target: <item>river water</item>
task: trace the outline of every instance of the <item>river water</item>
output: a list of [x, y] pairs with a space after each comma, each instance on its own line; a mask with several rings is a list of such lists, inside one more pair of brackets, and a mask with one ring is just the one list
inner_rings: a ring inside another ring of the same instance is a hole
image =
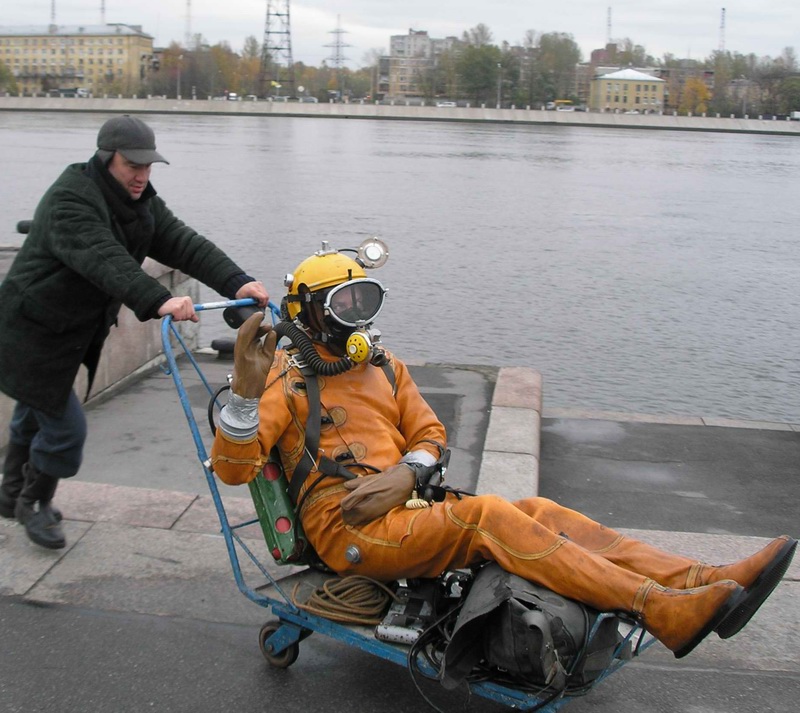
[[[390, 290], [379, 323], [386, 345], [409, 361], [530, 366], [544, 374], [544, 406], [800, 422], [800, 331], [797, 175], [800, 171], [800, 140], [788, 137], [636, 130], [298, 118], [149, 115], [168, 165], [156, 165], [151, 180], [178, 216], [214, 240], [280, 298], [283, 275], [327, 240], [337, 247], [350, 247], [375, 234], [390, 246], [388, 265], [371, 273]], [[40, 196], [66, 163], [88, 159], [104, 115], [76, 114], [0, 113], [0, 192], [5, 218], [0, 244], [20, 242], [12, 230], [17, 220], [30, 217]], [[218, 319], [206, 317], [201, 333], [202, 343], [233, 334]]]

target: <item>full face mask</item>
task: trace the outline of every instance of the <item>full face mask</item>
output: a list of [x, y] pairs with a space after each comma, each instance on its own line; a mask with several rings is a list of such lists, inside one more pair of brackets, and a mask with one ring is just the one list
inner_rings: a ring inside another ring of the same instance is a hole
[[374, 238], [364, 242], [359, 248], [348, 250], [357, 254], [352, 258], [330, 247], [327, 241], [323, 241], [322, 249], [301, 263], [293, 273], [286, 276], [285, 283], [289, 289], [283, 305], [286, 318], [298, 320], [311, 331], [313, 339], [333, 346], [357, 363], [374, 357], [377, 351], [375, 345], [380, 340], [380, 332], [371, 326], [383, 307], [386, 291], [378, 280], [366, 277], [365, 269], [383, 265], [388, 257], [388, 250], [382, 242]]

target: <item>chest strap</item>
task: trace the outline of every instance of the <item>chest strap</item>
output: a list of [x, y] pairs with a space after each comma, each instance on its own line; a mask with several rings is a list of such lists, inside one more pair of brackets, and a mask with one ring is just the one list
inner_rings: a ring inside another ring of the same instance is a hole
[[297, 504], [300, 491], [309, 474], [315, 466], [321, 430], [321, 401], [317, 374], [306, 363], [295, 356], [297, 367], [304, 378], [308, 403], [308, 413], [305, 430], [305, 439], [302, 456], [295, 469], [289, 484], [289, 493], [292, 503]]
[[[315, 467], [321, 431], [321, 401], [318, 378], [317, 374], [298, 355], [294, 355], [295, 363], [305, 381], [308, 404], [308, 413], [305, 430], [305, 439], [302, 456], [295, 469], [289, 484], [288, 490], [292, 503], [297, 505], [300, 492], [310, 473]], [[397, 388], [395, 374], [391, 364], [387, 363], [380, 365], [392, 388], [392, 394], [395, 398]]]

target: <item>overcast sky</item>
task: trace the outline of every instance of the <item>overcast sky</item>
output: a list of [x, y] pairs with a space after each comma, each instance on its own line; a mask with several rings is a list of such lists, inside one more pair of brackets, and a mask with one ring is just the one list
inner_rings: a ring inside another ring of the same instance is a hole
[[[291, 0], [293, 60], [316, 66], [333, 56], [334, 30], [341, 25], [348, 67], [363, 66], [365, 54], [372, 49], [388, 50], [390, 35], [408, 33], [409, 28], [428, 31], [431, 37], [461, 36], [464, 31], [482, 22], [490, 28], [495, 43], [520, 44], [526, 31], [571, 33], [587, 60], [592, 49], [606, 45], [610, 7], [612, 38], [630, 38], [658, 59], [668, 52], [677, 56], [703, 59], [720, 47], [723, 4], [701, 0], [625, 0], [612, 3], [589, 0], [567, 0], [543, 2], [517, 0]], [[154, 38], [156, 46], [167, 46], [173, 40], [183, 43], [187, 29], [187, 8], [191, 5], [191, 32], [200, 34], [211, 44], [226, 40], [235, 51], [240, 51], [247, 35], [262, 41], [268, 0], [105, 0], [105, 21], [139, 25]], [[785, 47], [800, 47], [797, 0], [739, 0], [726, 4], [724, 37], [726, 50], [778, 57]], [[3, 0], [0, 25], [48, 25], [51, 18], [51, 0]], [[56, 25], [100, 24], [103, 0], [54, 0]]]

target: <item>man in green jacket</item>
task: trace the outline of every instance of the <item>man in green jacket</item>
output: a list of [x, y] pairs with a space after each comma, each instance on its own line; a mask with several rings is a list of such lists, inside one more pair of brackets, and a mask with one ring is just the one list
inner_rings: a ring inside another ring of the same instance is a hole
[[197, 319], [191, 298], [174, 296], [140, 267], [147, 256], [194, 277], [229, 299], [253, 297], [264, 307], [269, 297], [262, 283], [249, 276], [210, 241], [175, 217], [149, 181], [152, 163], [167, 161], [157, 152], [153, 130], [138, 118], [125, 115], [108, 120], [99, 130], [96, 153], [88, 162], [70, 165], [43, 196], [35, 212], [30, 232], [0, 287], [0, 390], [16, 401], [0, 489], [0, 516], [17, 518], [33, 542], [55, 550], [66, 545], [59, 511], [50, 505], [60, 479], [75, 475], [80, 467], [86, 434], [86, 422], [81, 402], [72, 388], [81, 363], [87, 367], [90, 390], [105, 340], [123, 303], [142, 321], [170, 315], [177, 321]]

